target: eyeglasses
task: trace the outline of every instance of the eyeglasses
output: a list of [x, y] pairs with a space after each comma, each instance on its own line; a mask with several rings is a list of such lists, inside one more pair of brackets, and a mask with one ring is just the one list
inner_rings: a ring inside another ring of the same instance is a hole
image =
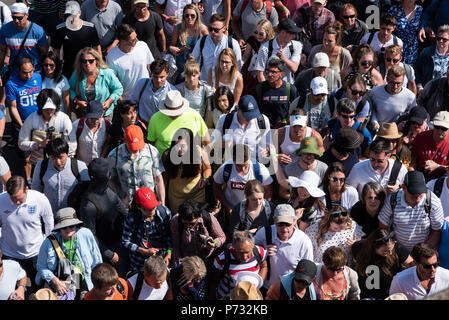
[[394, 64], [398, 63], [400, 60], [401, 59], [395, 59], [391, 58], [387, 57], [389, 58], [386, 57], [385, 59], [388, 63], [389, 62], [393, 61]]
[[219, 33], [221, 29], [222, 31], [223, 27], [219, 28], [214, 28], [209, 26], [209, 30], [210, 32]]
[[365, 67], [370, 66], [372, 66], [374, 63], [374, 61], [364, 61], [360, 62], [361, 65]]
[[355, 96], [357, 95], [362, 96], [367, 92], [363, 91], [360, 91], [352, 89], [350, 89], [352, 95]]
[[45, 67], [51, 67], [51, 68], [55, 67], [55, 64], [48, 64], [46, 63], [42, 65]]
[[439, 41], [444, 41], [442, 42], [447, 43], [449, 40], [449, 39], [448, 39], [441, 37], [437, 36], [436, 39], [437, 43]]
[[12, 20], [16, 20], [20, 21], [24, 19], [23, 18], [26, 16], [11, 16]]
[[381, 159], [370, 158], [370, 161], [373, 162], [380, 164], [382, 164], [386, 159], [387, 158]]
[[344, 271], [344, 267], [327, 267], [326, 265], [326, 269], [331, 270], [329, 271], [338, 272], [336, 273], [342, 272]]
[[432, 267], [437, 268], [439, 266], [440, 262], [437, 262], [433, 264], [427, 264], [421, 263], [422, 267], [425, 269], [431, 269]]
[[444, 127], [438, 126], [434, 126], [434, 129], [439, 130], [444, 132], [448, 130], [449, 129]]
[[331, 212], [331, 215], [335, 216], [340, 215], [344, 217], [346, 217], [348, 214], [349, 213], [345, 210], [341, 210], [343, 211], [335, 211]]
[[345, 183], [345, 178], [341, 178], [333, 177], [329, 179], [331, 180], [329, 181], [336, 182]]
[[196, 14], [184, 14], [184, 18], [189, 19], [187, 18], [195, 19], [196, 18]]
[[89, 64], [93, 64], [95, 61], [95, 59], [83, 59], [80, 61], [84, 64], [89, 63]]
[[276, 224], [278, 227], [289, 227], [293, 224], [291, 224], [284, 222], [280, 222]]
[[341, 117], [345, 119], [354, 119], [355, 117], [355, 115], [350, 115], [340, 114]]
[[270, 69], [267, 69], [266, 72], [268, 74], [275, 74], [281, 72], [279, 71], [274, 70]]
[[355, 18], [355, 15], [346, 15], [348, 16], [344, 16], [342, 17], [346, 20], [347, 19], [351, 19]]
[[264, 36], [265, 34], [266, 33], [255, 31], [254, 32], [255, 35], [259, 35]]
[[375, 240], [377, 242], [382, 242], [386, 244], [388, 244], [389, 240], [394, 238], [393, 237], [395, 236], [395, 232], [393, 231], [379, 239]]

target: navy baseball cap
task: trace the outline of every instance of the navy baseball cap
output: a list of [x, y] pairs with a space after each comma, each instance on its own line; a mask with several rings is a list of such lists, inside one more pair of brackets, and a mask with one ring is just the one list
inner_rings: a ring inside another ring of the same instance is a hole
[[241, 110], [244, 116], [247, 120], [249, 120], [260, 117], [261, 115], [257, 103], [255, 99], [252, 95], [246, 95], [242, 97], [241, 98], [238, 104], [239, 110]]
[[104, 110], [103, 109], [103, 105], [101, 102], [94, 100], [93, 100], [88, 103], [87, 110], [86, 118], [88, 119], [91, 118], [101, 118], [103, 115]]
[[404, 178], [404, 182], [403, 182], [406, 187], [408, 192], [412, 194], [421, 194], [426, 192], [427, 190], [425, 179], [425, 178], [422, 172], [418, 171], [408, 171], [405, 176]]

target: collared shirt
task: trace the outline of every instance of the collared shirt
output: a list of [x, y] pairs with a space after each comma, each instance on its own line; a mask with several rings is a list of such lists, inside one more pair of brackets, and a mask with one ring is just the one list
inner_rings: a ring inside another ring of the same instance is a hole
[[311, 41], [312, 46], [317, 45], [322, 43], [324, 32], [326, 26], [335, 22], [335, 17], [333, 13], [329, 9], [324, 8], [318, 17], [315, 17], [310, 6], [303, 9], [307, 16], [303, 17], [300, 10], [296, 11], [293, 17], [293, 19], [297, 25], [303, 29]]
[[146, 143], [144, 149], [140, 150], [135, 159], [133, 159], [126, 146], [126, 143], [120, 145], [109, 153], [108, 157], [113, 159], [116, 170], [113, 170], [113, 178], [118, 178], [119, 186], [118, 194], [120, 198], [127, 198], [130, 204], [136, 191], [141, 187], [145, 186], [153, 190], [155, 186], [155, 178], [165, 171], [162, 162], [159, 152], [154, 146], [147, 144]]
[[441, 230], [443, 225], [443, 210], [440, 199], [432, 192], [430, 203], [431, 209], [428, 215], [424, 207], [427, 197], [426, 193], [419, 203], [412, 208], [405, 200], [405, 195], [403, 190], [399, 190], [397, 196], [394, 214], [392, 211], [390, 199], [391, 195], [387, 197], [378, 217], [379, 221], [386, 226], [392, 226], [395, 232], [396, 236], [398, 242], [410, 251], [416, 244], [427, 240], [431, 230]]
[[[183, 8], [188, 4], [193, 3], [198, 3], [201, 1], [199, 0], [156, 0], [154, 1], [162, 6], [165, 2], [165, 7], [164, 14], [168, 16], [175, 16], [178, 18], [182, 19], [183, 12]], [[173, 30], [173, 26], [167, 22], [164, 22], [164, 28], [166, 32], [170, 35], [171, 35]], [[208, 20], [205, 22], [208, 23]], [[204, 18], [203, 21], [205, 21]]]
[[40, 172], [42, 161], [39, 161], [36, 165], [33, 176], [32, 185], [31, 189], [41, 192], [43, 192], [50, 202], [54, 215], [60, 209], [67, 206], [67, 200], [70, 193], [78, 183], [78, 181], [72, 171], [71, 166], [71, 161], [77, 161], [81, 180], [86, 181], [90, 180], [86, 164], [84, 162], [71, 158], [67, 158], [64, 168], [60, 171], [53, 166], [52, 161], [48, 160], [48, 166], [43, 178], [43, 187], [40, 178]]
[[[145, 122], [149, 122], [152, 115], [159, 111], [159, 106], [160, 102], [165, 100], [167, 93], [172, 90], [178, 90], [175, 86], [166, 81], [165, 84], [154, 92], [153, 87], [152, 78], [149, 79], [145, 88], [144, 89], [145, 83], [148, 78], [142, 78], [135, 85], [131, 95], [131, 99], [133, 102], [138, 104], [138, 112], [140, 119]], [[142, 93], [141, 97], [140, 94], [143, 88], [144, 88]]]
[[[269, 257], [270, 261], [270, 280], [265, 281], [264, 285], [267, 289], [282, 276], [294, 271], [298, 262], [303, 259], [307, 259], [313, 261], [313, 247], [310, 238], [302, 231], [295, 228], [291, 237], [286, 241], [281, 241], [278, 237], [276, 227], [276, 225], [270, 225], [272, 238], [271, 243], [277, 247], [276, 255]], [[265, 227], [257, 231], [254, 238], [256, 244], [266, 247], [267, 243], [265, 231]]]
[[391, 295], [395, 293], [402, 293], [406, 295], [409, 300], [420, 300], [428, 296], [431, 296], [449, 287], [449, 270], [448, 270], [439, 266], [436, 270], [435, 279], [431, 285], [429, 293], [423, 288], [417, 274], [416, 265], [403, 271], [395, 275], [392, 281], [390, 288], [389, 294]]
[[[200, 64], [202, 56], [203, 60], [204, 58], [201, 72], [200, 79], [207, 82], [209, 70], [215, 67], [218, 57], [222, 50], [228, 47], [228, 36], [224, 34], [221, 40], [217, 45], [213, 42], [211, 36], [207, 34], [202, 54], [200, 51], [200, 42], [202, 41], [197, 41], [195, 46], [192, 52], [192, 55]], [[241, 70], [242, 62], [242, 56], [240, 47], [237, 40], [233, 39], [232, 42], [232, 48], [236, 54], [237, 62], [239, 66], [239, 71]]]
[[19, 259], [27, 259], [38, 255], [41, 245], [45, 238], [42, 231], [44, 226], [46, 235], [50, 234], [54, 226], [54, 218], [49, 200], [41, 193], [33, 190], [28, 190], [25, 202], [18, 206], [12, 202], [7, 192], [0, 194], [0, 222], [2, 235], [1, 248], [3, 255]]

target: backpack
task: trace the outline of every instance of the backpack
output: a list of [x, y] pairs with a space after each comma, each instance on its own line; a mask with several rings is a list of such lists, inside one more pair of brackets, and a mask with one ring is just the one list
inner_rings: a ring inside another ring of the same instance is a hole
[[127, 298], [126, 293], [126, 289], [122, 282], [120, 280], [120, 278], [116, 285], [118, 292], [122, 295], [123, 299], [126, 299]]
[[[380, 65], [384, 64], [384, 51], [379, 52], [381, 53], [377, 53], [378, 60]], [[369, 46], [374, 38], [376, 32], [374, 31], [372, 32], [371, 32], [367, 40], [367, 43]], [[398, 38], [397, 36], [393, 34], [393, 44], [396, 45], [398, 44]]]
[[[84, 127], [85, 121], [85, 117], [81, 117], [78, 124], [76, 134], [76, 140], [78, 141], [79, 138], [81, 134]], [[111, 126], [111, 122], [108, 119], [104, 118], [103, 118], [105, 122], [107, 131], [108, 133]]]
[[[426, 195], [426, 200], [424, 206], [425, 211], [430, 221], [431, 203], [431, 191], [428, 189], [427, 188]], [[394, 212], [397, 204], [397, 197], [399, 190], [390, 195], [390, 203], [392, 212], [391, 217], [391, 221], [393, 221]], [[390, 228], [393, 229], [393, 227]]]
[[[410, 82], [412, 77], [412, 68], [409, 64], [403, 63], [403, 66], [405, 71], [405, 75], [408, 81]], [[380, 72], [382, 76], [382, 78], [384, 78], [386, 74], [386, 68], [385, 63], [381, 63], [379, 67], [380, 67]]]
[[[259, 162], [254, 159], [251, 158], [251, 161], [253, 165], [254, 173], [255, 177], [259, 182], [263, 183], [263, 179], [261, 174], [260, 171], [260, 167]], [[225, 184], [228, 182], [232, 171], [233, 163], [228, 163], [224, 165], [223, 175], [223, 179]]]
[[[128, 214], [132, 214], [134, 219], [134, 227], [133, 232], [131, 236], [131, 242], [136, 243], [137, 243], [137, 237], [139, 228], [141, 228], [144, 220], [143, 216], [140, 212], [139, 210], [131, 210], [133, 211]], [[166, 207], [161, 205], [159, 205], [156, 210], [155, 216], [154, 219], [158, 219], [161, 223], [169, 217], [170, 218]], [[152, 247], [156, 247], [158, 246], [154, 246]], [[161, 253], [164, 253], [161, 251], [160, 249]]]
[[441, 177], [436, 180], [434, 185], [434, 189], [433, 191], [435, 195], [439, 198], [440, 198], [444, 184], [445, 181], [445, 177]]
[[[256, 100], [259, 105], [259, 107], [262, 103], [262, 95], [263, 87], [262, 89], [263, 81], [262, 83], [258, 83], [256, 86], [256, 97], [255, 95]], [[290, 102], [291, 96], [291, 83], [286, 81], [285, 83], [286, 87], [287, 95], [287, 101]]]
[[[223, 267], [220, 273], [220, 277], [219, 278], [221, 279], [228, 273], [231, 262], [231, 257], [230, 248], [233, 244], [229, 243], [222, 247], [222, 251], [224, 255]], [[253, 256], [254, 256], [256, 260], [258, 265], [261, 266], [262, 264], [262, 259], [260, 255], [260, 253], [256, 244], [253, 248]], [[217, 251], [217, 256], [219, 256], [219, 254]]]
[[133, 292], [132, 299], [134, 300], [138, 300], [143, 284], [144, 279], [144, 275], [143, 271], [131, 271], [133, 272], [129, 272], [126, 277], [127, 279], [127, 280], [136, 274], [138, 274]]
[[[205, 45], [206, 37], [208, 36], [202, 36], [200, 40], [200, 70], [202, 70], [203, 64], [203, 59], [204, 61], [203, 54], [203, 50]], [[233, 49], [232, 39], [233, 41], [233, 39], [231, 35], [229, 35], [228, 38], [227, 44], [227, 48], [229, 48]]]
[[[269, 20], [271, 15], [272, 6], [272, 2], [268, 0], [269, 1], [264, 1], [265, 5], [266, 3], [266, 16], [267, 20]], [[239, 13], [239, 16], [241, 16], [241, 15], [247, 6], [249, 1], [250, 0], [244, 0]]]

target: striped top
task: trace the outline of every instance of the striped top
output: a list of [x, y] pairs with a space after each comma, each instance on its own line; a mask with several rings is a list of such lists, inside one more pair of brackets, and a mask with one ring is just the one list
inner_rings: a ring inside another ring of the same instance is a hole
[[[218, 286], [216, 295], [217, 299], [221, 299], [227, 295], [236, 285], [234, 278], [238, 272], [245, 271], [249, 271], [254, 272], [258, 274], [260, 270], [260, 265], [258, 265], [257, 261], [254, 255], [246, 262], [241, 262], [236, 259], [233, 254], [234, 249], [231, 245], [230, 250], [230, 255], [231, 259], [230, 262], [229, 270], [220, 281]], [[223, 270], [225, 259], [225, 255], [223, 251], [221, 254], [216, 257], [214, 263], [214, 267], [219, 271]], [[266, 260], [266, 252], [264, 248], [256, 245], [256, 246], [259, 251], [262, 262]]]
[[37, 1], [34, 1], [34, 10], [35, 10], [40, 13], [52, 13], [60, 11], [60, 12], [64, 12], [65, 8], [66, 1], [62, 0], [41, 0]]
[[409, 250], [411, 250], [416, 244], [427, 240], [431, 230], [441, 230], [443, 223], [443, 211], [440, 199], [431, 191], [431, 206], [430, 215], [428, 216], [425, 210], [424, 206], [426, 202], [426, 195], [424, 195], [423, 199], [413, 208], [406, 203], [403, 190], [398, 192], [394, 215], [392, 212], [390, 200], [390, 195], [386, 200], [384, 205], [379, 214], [378, 218], [381, 223], [388, 226], [392, 226], [395, 232], [398, 242]]

